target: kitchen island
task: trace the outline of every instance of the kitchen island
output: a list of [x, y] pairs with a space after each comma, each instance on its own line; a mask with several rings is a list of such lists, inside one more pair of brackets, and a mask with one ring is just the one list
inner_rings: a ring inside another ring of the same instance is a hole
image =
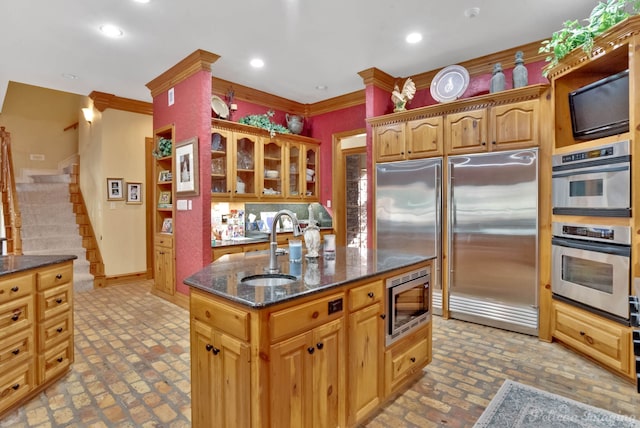
[[73, 260], [78, 258], [74, 255], [50, 256], [10, 256], [0, 256], [0, 355], [0, 418], [10, 410], [36, 395], [64, 375], [68, 370], [74, 358], [73, 325]]
[[385, 332], [388, 303], [386, 279], [417, 269], [430, 269], [432, 258], [395, 252], [338, 247], [333, 261], [325, 258], [305, 259], [300, 263], [289, 262], [287, 255], [278, 257], [280, 272], [296, 278], [286, 285], [266, 286], [247, 285], [242, 278], [264, 273], [264, 268], [269, 266], [269, 253], [265, 251], [226, 255], [184, 281], [191, 287], [190, 301], [192, 388], [192, 422], [194, 427], [319, 427], [354, 426], [368, 417], [411, 382], [422, 375], [422, 370], [431, 360], [431, 318], [409, 334], [385, 347]]

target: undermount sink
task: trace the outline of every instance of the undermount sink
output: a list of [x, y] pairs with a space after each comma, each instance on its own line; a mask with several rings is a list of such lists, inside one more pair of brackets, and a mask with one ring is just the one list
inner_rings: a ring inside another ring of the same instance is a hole
[[288, 284], [297, 281], [297, 279], [295, 276], [284, 274], [259, 274], [245, 277], [241, 279], [241, 283], [246, 285], [257, 286], [280, 286]]

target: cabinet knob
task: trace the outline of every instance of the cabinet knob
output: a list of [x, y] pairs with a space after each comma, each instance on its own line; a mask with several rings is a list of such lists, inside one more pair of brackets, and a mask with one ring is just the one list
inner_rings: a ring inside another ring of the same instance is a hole
[[60, 327], [56, 329], [57, 333], [60, 333], [64, 330], [62, 329], [64, 328]]
[[20, 388], [20, 384], [14, 384], [11, 388], [14, 390], [16, 390]]
[[496, 145], [496, 141], [492, 141], [492, 145]]
[[415, 357], [411, 357], [410, 360], [413, 364], [414, 363], [416, 362], [416, 358]]
[[324, 346], [322, 342], [318, 342], [316, 346], [318, 350], [319, 350], [323, 349], [323, 345]]
[[409, 150], [407, 153], [410, 154], [413, 152]]
[[315, 348], [313, 347], [309, 347], [307, 350], [309, 354], [313, 354], [315, 350]]
[[20, 353], [20, 349], [16, 349], [12, 351], [13, 356], [14, 355], [18, 355]]
[[60, 298], [59, 298], [54, 301], [58, 304], [62, 303], [63, 300]]
[[213, 350], [212, 351], [214, 355], [218, 355], [218, 354], [220, 351], [220, 349], [213, 347]]
[[205, 347], [206, 351], [211, 351], [213, 348], [213, 346], [209, 344], [206, 344]]
[[62, 278], [62, 274], [57, 274], [56, 276], [56, 280], [57, 278], [58, 280]]
[[484, 146], [486, 145], [486, 142], [482, 141], [484, 142], [481, 142], [481, 145]]
[[401, 151], [400, 154], [403, 155], [406, 153], [403, 151]]
[[15, 286], [11, 288], [12, 293], [13, 292], [17, 292], [19, 289], [19, 287], [17, 286]]
[[16, 321], [20, 318], [21, 312], [22, 311], [17, 311], [19, 312], [14, 313], [11, 318], [13, 320], [11, 321]]
[[586, 334], [584, 331], [580, 331], [579, 333], [582, 337], [583, 336]]
[[372, 292], [370, 292], [367, 294], [369, 298], [374, 298], [374, 293]]
[[60, 363], [63, 361], [63, 357], [59, 357], [58, 359], [57, 357], [57, 362]]
[[381, 313], [380, 318], [384, 320], [385, 318], [386, 320], [386, 314], [382, 314]]

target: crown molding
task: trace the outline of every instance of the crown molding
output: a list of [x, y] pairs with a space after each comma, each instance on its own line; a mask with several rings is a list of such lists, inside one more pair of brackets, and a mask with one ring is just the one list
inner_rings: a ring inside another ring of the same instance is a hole
[[125, 111], [150, 115], [153, 115], [153, 104], [151, 103], [115, 96], [114, 94], [110, 94], [97, 91], [93, 91], [89, 94], [89, 98], [93, 100], [94, 106], [98, 111], [102, 112], [108, 108]]
[[391, 92], [393, 89], [395, 82], [398, 79], [388, 74], [383, 71], [376, 68], [370, 68], [357, 73], [362, 77], [364, 85], [367, 86], [372, 85]]
[[230, 89], [234, 90], [234, 98], [240, 100], [245, 101], [294, 114], [308, 116], [307, 108], [308, 104], [303, 104], [265, 92], [245, 86], [212, 76], [212, 93], [216, 93], [225, 96]]
[[351, 107], [365, 104], [366, 100], [365, 89], [350, 93], [307, 105], [308, 114], [310, 117], [332, 112]]
[[154, 79], [145, 85], [151, 91], [151, 95], [154, 97], [161, 93], [165, 92], [172, 87], [196, 73], [200, 71], [211, 71], [211, 65], [220, 58], [220, 56], [200, 49], [194, 52]]

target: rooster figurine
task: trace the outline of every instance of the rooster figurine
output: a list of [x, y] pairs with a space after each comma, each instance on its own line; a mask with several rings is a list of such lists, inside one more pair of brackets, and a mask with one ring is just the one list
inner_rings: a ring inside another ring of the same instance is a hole
[[406, 110], [406, 105], [408, 101], [412, 100], [414, 96], [416, 91], [416, 87], [414, 83], [411, 78], [407, 78], [400, 93], [398, 85], [394, 85], [394, 89], [392, 92], [391, 98], [394, 104], [394, 112], [398, 112]]

